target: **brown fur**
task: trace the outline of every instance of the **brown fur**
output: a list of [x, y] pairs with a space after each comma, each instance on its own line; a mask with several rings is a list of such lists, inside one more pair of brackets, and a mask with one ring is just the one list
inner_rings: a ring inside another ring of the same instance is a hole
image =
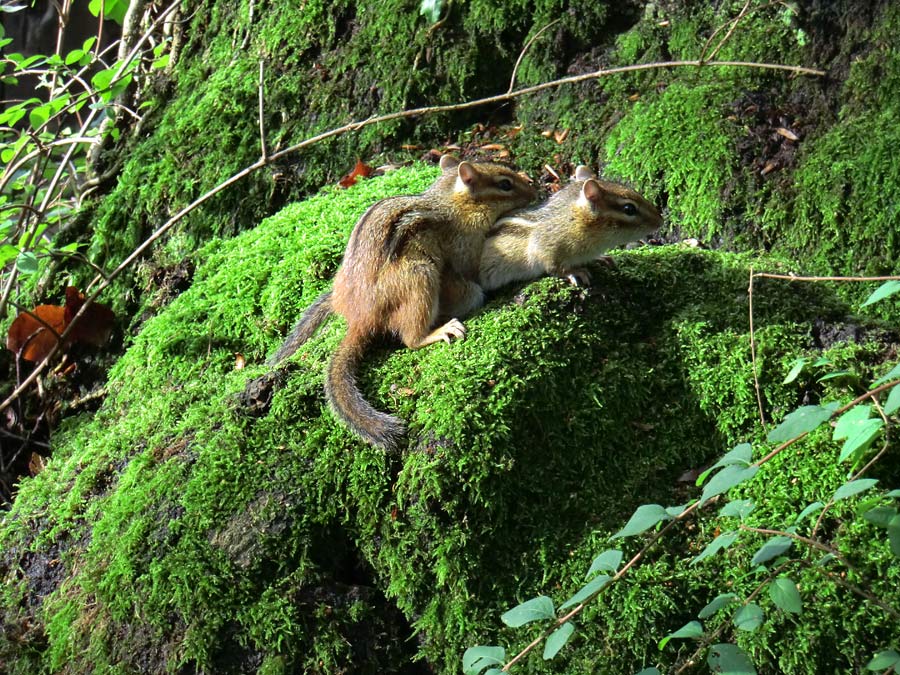
[[[366, 441], [386, 449], [395, 449], [406, 431], [402, 421], [374, 409], [361, 395], [354, 374], [369, 342], [379, 334], [395, 335], [410, 349], [463, 337], [466, 331], [457, 318], [480, 306], [483, 293], [476, 282], [485, 233], [501, 214], [530, 202], [534, 197], [533, 188], [512, 170], [497, 164], [461, 162], [447, 155], [441, 160], [442, 176], [423, 194], [388, 198], [371, 206], [354, 227], [331, 293], [322, 295], [306, 313], [275, 357], [277, 361], [294, 352], [332, 311], [345, 317], [349, 329], [331, 360], [326, 381], [326, 394], [335, 413]], [[439, 313], [450, 320], [435, 328]]]
[[480, 263], [479, 282], [485, 290], [491, 290], [511, 282], [529, 280], [548, 274], [569, 278], [572, 283], [588, 280], [587, 272], [578, 266], [598, 257], [608, 249], [635, 240], [658, 229], [662, 223], [658, 210], [635, 191], [621, 185], [596, 179], [587, 167], [579, 166], [575, 180], [538, 206], [512, 212], [498, 220], [488, 233]]

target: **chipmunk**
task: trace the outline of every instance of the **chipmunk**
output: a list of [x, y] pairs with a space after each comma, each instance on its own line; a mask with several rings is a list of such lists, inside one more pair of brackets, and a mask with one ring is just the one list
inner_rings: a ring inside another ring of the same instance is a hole
[[587, 166], [578, 166], [573, 181], [540, 205], [515, 211], [499, 219], [488, 233], [480, 264], [479, 283], [485, 291], [492, 290], [511, 282], [535, 279], [547, 273], [566, 278], [574, 285], [587, 284], [590, 278], [586, 270], [579, 266], [600, 256], [606, 250], [635, 240], [658, 229], [662, 223], [658, 210], [633, 190], [617, 184], [599, 180]]
[[[442, 176], [420, 195], [391, 197], [377, 202], [364, 213], [354, 227], [331, 291], [321, 294], [307, 310], [270, 363], [275, 363], [289, 356], [306, 341], [333, 311], [347, 319], [347, 332], [330, 361], [324, 391], [336, 415], [368, 442], [393, 451], [406, 431], [400, 419], [376, 410], [363, 398], [353, 375], [370, 340], [380, 334], [396, 334], [409, 349], [417, 349], [436, 342], [464, 338], [465, 328], [458, 318], [475, 310], [483, 303], [483, 291], [476, 282], [485, 234], [500, 215], [531, 202], [537, 196], [533, 187], [513, 170], [499, 164], [462, 162], [447, 154], [440, 161]], [[440, 315], [448, 319], [434, 328]]]

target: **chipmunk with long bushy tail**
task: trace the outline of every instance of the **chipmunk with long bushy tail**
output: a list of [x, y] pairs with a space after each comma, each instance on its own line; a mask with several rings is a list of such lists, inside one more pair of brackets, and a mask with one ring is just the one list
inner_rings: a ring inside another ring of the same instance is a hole
[[378, 335], [393, 334], [411, 349], [464, 337], [465, 328], [458, 317], [464, 316], [483, 304], [483, 291], [476, 282], [485, 235], [500, 215], [529, 203], [536, 197], [532, 185], [511, 169], [500, 164], [464, 162], [446, 154], [441, 160], [442, 175], [426, 191], [418, 195], [392, 197], [377, 202], [364, 213], [354, 227], [331, 291], [322, 294], [308, 309], [271, 361], [277, 362], [293, 354], [333, 311], [347, 320], [347, 332], [329, 363], [325, 386], [326, 395], [336, 415], [368, 442], [389, 450], [395, 449], [406, 432], [400, 419], [374, 409], [363, 397], [356, 382], [355, 372], [369, 343]]
[[587, 283], [590, 277], [582, 265], [601, 256], [608, 249], [634, 241], [658, 229], [663, 224], [658, 209], [633, 190], [618, 184], [597, 179], [587, 166], [579, 166], [572, 182], [538, 206], [517, 210], [499, 219], [488, 233], [480, 262], [479, 283], [484, 290], [492, 290], [511, 282], [531, 280], [547, 274], [567, 278], [572, 284]]

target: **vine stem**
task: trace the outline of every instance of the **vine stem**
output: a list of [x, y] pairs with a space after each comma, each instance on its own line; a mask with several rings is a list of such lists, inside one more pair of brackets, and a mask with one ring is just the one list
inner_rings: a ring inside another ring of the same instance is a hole
[[[497, 103], [506, 102], [534, 93], [568, 84], [603, 78], [615, 74], [657, 69], [690, 67], [719, 68], [752, 68], [790, 72], [803, 75], [824, 76], [826, 71], [800, 66], [742, 61], [726, 61], [704, 62], [696, 60], [685, 60], [633, 65], [609, 69], [601, 69], [588, 73], [559, 79], [501, 94], [456, 104], [423, 107], [376, 116], [346, 124], [306, 139], [258, 160], [209, 190], [172, 216], [143, 242], [105, 278], [98, 274], [88, 286], [88, 290], [97, 284], [96, 289], [86, 299], [83, 305], [62, 334], [63, 339], [67, 336], [86, 310], [123, 270], [129, 266], [155, 242], [183, 218], [213, 197], [252, 173], [288, 155], [329, 138], [379, 123], [405, 118], [462, 110]], [[30, 374], [0, 405], [0, 411], [4, 410], [33, 382], [38, 378], [58, 351], [63, 342], [59, 342], [35, 368]], [[158, 24], [178, 5], [177, 1], [164, 11], [153, 25]], [[129, 55], [132, 59], [138, 48], [137, 44]]]

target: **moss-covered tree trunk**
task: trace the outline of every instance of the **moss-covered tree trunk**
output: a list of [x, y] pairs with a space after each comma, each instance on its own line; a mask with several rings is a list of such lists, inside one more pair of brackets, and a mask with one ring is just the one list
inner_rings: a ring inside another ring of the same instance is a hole
[[[111, 367], [98, 410], [63, 416], [45, 469], [23, 485], [0, 525], [0, 661], [9, 673], [142, 673], [459, 672], [466, 646], [503, 643], [510, 656], [540, 631], [504, 628], [499, 615], [521, 601], [544, 594], [559, 604], [582, 587], [594, 556], [617, 542], [630, 555], [641, 540], [609, 541], [640, 504], [681, 505], [700, 495], [696, 472], [739, 443], [750, 442], [756, 460], [771, 448], [766, 431], [800, 405], [854, 398], [888, 369], [898, 350], [894, 300], [857, 312], [871, 288], [755, 280], [749, 333], [749, 271], [887, 275], [898, 268], [900, 59], [894, 45], [900, 12], [891, 2], [766, 4], [679, 2], [598, 4], [585, 2], [449, 3], [437, 25], [420, 16], [415, 3], [230, 3], [185, 1], [178, 62], [144, 94], [153, 103], [140, 130], [102, 160], [123, 165], [65, 236], [85, 239], [96, 264], [112, 268], [162, 220], [260, 156], [257, 78], [263, 61], [266, 141], [272, 150], [351, 121], [424, 104], [448, 103], [504, 91], [527, 39], [557, 19], [531, 46], [515, 74], [523, 86], [571, 73], [663, 59], [695, 59], [728, 34], [715, 59], [810, 65], [827, 71], [820, 79], [749, 67], [661, 69], [558, 88], [497, 108], [378, 125], [337, 137], [255, 173], [192, 213], [105, 297], [119, 314], [126, 349]], [[344, 329], [334, 318], [286, 364], [271, 372], [264, 362], [305, 306], [328, 286], [355, 220], [380, 197], [420, 191], [435, 178], [435, 167], [415, 160], [452, 142], [474, 157], [498, 142], [534, 177], [590, 162], [666, 207], [665, 244], [618, 254], [616, 267], [596, 267], [590, 291], [551, 278], [499, 292], [470, 322], [467, 340], [413, 352], [385, 345], [369, 352], [359, 378], [368, 399], [406, 419], [411, 433], [401, 453], [389, 456], [360, 442], [330, 415], [321, 390], [325, 366]], [[762, 673], [861, 672], [877, 650], [898, 649], [899, 565], [884, 526], [858, 516], [859, 497], [837, 501], [817, 524], [796, 518], [809, 504], [828, 502], [849, 472], [827, 425], [768, 463], [736, 495], [756, 506], [742, 521], [718, 519], [721, 498], [661, 541], [642, 563], [578, 617], [576, 635], [554, 661], [532, 655], [513, 672], [622, 673], [682, 667], [697, 644], [675, 639], [661, 651], [656, 642], [690, 621], [719, 594], [759, 604], [764, 616], [755, 631], [736, 629], [728, 611], [704, 618], [709, 643], [736, 643]], [[792, 528], [830, 548], [837, 563], [795, 539], [788, 554], [762, 570], [752, 561], [768, 531]], [[349, 170], [357, 157], [408, 165], [344, 190], [332, 187], [299, 202]], [[880, 507], [892, 508], [884, 490], [900, 486], [896, 443], [883, 434], [884, 457], [872, 470]], [[784, 612], [761, 584], [768, 574], [789, 576], [800, 592], [802, 613]], [[694, 559], [723, 529], [739, 533], [738, 544], [695, 565]], [[173, 293], [165, 272], [188, 269], [193, 276]], [[798, 357], [808, 359], [797, 378], [785, 378]], [[44, 289], [62, 288], [61, 274]]]

